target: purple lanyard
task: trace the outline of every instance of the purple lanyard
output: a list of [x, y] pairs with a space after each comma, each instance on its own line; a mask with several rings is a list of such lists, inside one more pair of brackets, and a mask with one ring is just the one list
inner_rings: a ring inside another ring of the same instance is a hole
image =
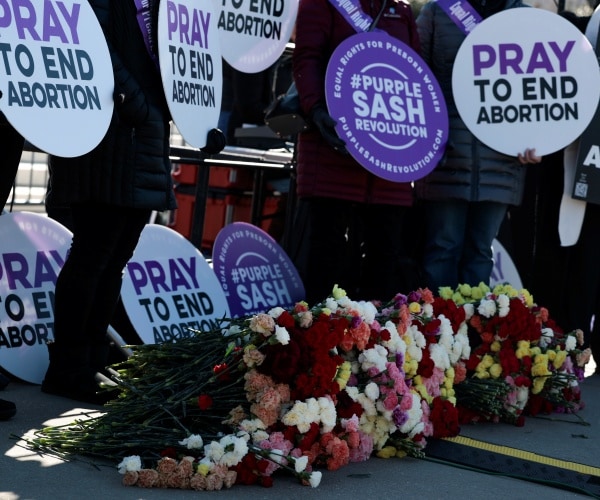
[[148, 52], [150, 56], [156, 65], [159, 69], [159, 63], [153, 46], [152, 29], [150, 6], [150, 0], [134, 0], [136, 7], [136, 14], [139, 26]]
[[461, 30], [466, 36], [482, 21], [482, 17], [479, 14], [467, 0], [437, 0], [437, 2], [440, 6]]
[[352, 27], [358, 32], [366, 32], [372, 24], [373, 20], [368, 14], [364, 13], [360, 5], [360, 0], [328, 0], [339, 12]]

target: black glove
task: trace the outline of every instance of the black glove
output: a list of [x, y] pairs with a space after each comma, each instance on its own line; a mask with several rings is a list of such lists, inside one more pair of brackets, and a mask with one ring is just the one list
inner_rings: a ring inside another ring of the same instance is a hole
[[225, 135], [219, 128], [214, 128], [208, 131], [207, 137], [206, 144], [200, 151], [206, 154], [210, 154], [211, 155], [220, 153], [224, 149], [226, 145], [226, 139]]
[[133, 127], [141, 126], [148, 118], [149, 110], [145, 96], [141, 90], [136, 91], [129, 95], [115, 90], [114, 97], [115, 108], [120, 120], [128, 126]]
[[337, 151], [344, 154], [348, 154], [345, 146], [345, 142], [338, 135], [334, 127], [338, 123], [329, 114], [323, 106], [318, 104], [313, 107], [310, 112], [310, 117], [311, 121], [321, 134], [327, 143]]

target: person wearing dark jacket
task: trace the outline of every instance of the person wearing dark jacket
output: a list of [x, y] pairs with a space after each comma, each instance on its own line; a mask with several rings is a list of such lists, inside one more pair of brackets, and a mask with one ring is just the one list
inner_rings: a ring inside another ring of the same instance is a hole
[[[3, 160], [0, 169], [0, 214], [2, 213], [14, 184], [14, 180], [17, 173], [24, 143], [24, 139], [8, 122], [4, 114], [0, 112], [0, 149], [3, 153]], [[0, 398], [0, 420], [7, 420], [13, 417], [16, 413], [16, 405], [12, 402]], [[0, 388], [4, 388], [3, 378], [0, 373]]]
[[[497, 152], [484, 145], [470, 132], [458, 113], [452, 94], [452, 68], [459, 47], [466, 36], [436, 1], [431, 1], [422, 7], [416, 21], [420, 38], [421, 54], [437, 78], [443, 92], [449, 115], [449, 144], [443, 161], [429, 174], [415, 183], [416, 197], [422, 205], [425, 225], [424, 232], [423, 268], [425, 284], [435, 293], [442, 286], [455, 287], [459, 284], [477, 285], [481, 282], [489, 283], [493, 266], [492, 243], [498, 232], [509, 206], [521, 204], [526, 171], [523, 165], [527, 163], [538, 163], [542, 160], [530, 148], [516, 158]], [[527, 6], [520, 0], [471, 0], [471, 5], [484, 19], [505, 9]]]
[[19, 166], [24, 144], [24, 139], [8, 122], [4, 114], [0, 112], [0, 149], [3, 155], [2, 165], [0, 167], [0, 215], [8, 200]]
[[[87, 154], [74, 158], [51, 156], [49, 161], [50, 177], [46, 203], [48, 207], [70, 207], [73, 227], [72, 245], [56, 282], [54, 320], [54, 341], [48, 345], [50, 363], [41, 387], [44, 392], [93, 403], [101, 403], [106, 399], [98, 390], [97, 377], [107, 363], [109, 345], [106, 333], [120, 293], [123, 270], [133, 254], [141, 233], [153, 210], [162, 211], [176, 208], [176, 203], [172, 185], [169, 152], [170, 115], [164, 94], [159, 70], [144, 40], [156, 41], [159, 0], [149, 2], [151, 21], [143, 33], [136, 17], [136, 3], [132, 0], [89, 0], [105, 33], [112, 62], [115, 82], [114, 97], [114, 112], [107, 133], [99, 145]], [[157, 43], [149, 43], [148, 47], [156, 47]]]
[[[354, 299], [388, 299], [412, 286], [407, 277], [411, 273], [404, 253], [402, 228], [405, 216], [414, 199], [410, 183], [394, 183], [378, 177], [366, 170], [346, 152], [344, 143], [335, 132], [335, 122], [326, 109], [324, 81], [327, 63], [334, 50], [343, 41], [357, 32], [328, 0], [301, 0], [297, 17], [295, 47], [293, 54], [293, 73], [303, 112], [310, 117], [313, 125], [311, 130], [301, 133], [298, 138], [297, 189], [298, 200], [290, 253], [305, 286], [307, 302], [313, 303], [325, 300], [336, 283]], [[377, 27], [418, 51], [418, 36], [410, 4], [402, 0], [360, 0], [360, 6], [373, 20], [383, 8]]]

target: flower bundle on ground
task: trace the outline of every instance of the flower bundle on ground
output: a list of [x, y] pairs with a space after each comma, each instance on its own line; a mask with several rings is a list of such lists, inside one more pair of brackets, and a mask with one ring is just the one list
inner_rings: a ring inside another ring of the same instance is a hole
[[289, 310], [278, 307], [250, 317], [224, 320], [221, 330], [197, 333], [173, 343], [133, 346], [134, 355], [113, 369], [121, 392], [100, 417], [82, 419], [67, 426], [42, 429], [29, 444], [39, 450], [63, 454], [81, 454], [121, 460], [118, 467], [127, 486], [217, 490], [237, 484], [272, 485], [275, 472], [285, 470], [295, 475], [302, 484], [317, 486], [321, 479], [320, 467], [335, 471], [348, 463], [364, 461], [371, 457], [422, 456], [426, 451], [427, 439], [456, 436], [463, 422], [507, 420], [515, 424], [526, 412], [577, 411], [581, 406], [578, 381], [586, 354], [577, 349], [577, 335], [561, 333], [543, 308], [537, 308], [526, 291], [517, 292], [509, 287], [491, 290], [483, 286], [442, 289], [439, 297], [424, 289], [397, 295], [387, 303], [354, 302], [335, 286], [330, 297], [311, 308], [302, 301]]

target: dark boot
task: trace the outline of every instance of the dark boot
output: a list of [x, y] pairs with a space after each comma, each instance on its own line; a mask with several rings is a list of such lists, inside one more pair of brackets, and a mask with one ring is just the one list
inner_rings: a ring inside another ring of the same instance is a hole
[[13, 417], [16, 413], [16, 405], [12, 402], [0, 399], [0, 420], [7, 420]]
[[88, 346], [59, 345], [55, 343], [48, 343], [48, 347], [50, 363], [41, 387], [42, 392], [92, 404], [101, 405], [114, 398], [117, 394], [104, 392], [96, 379], [96, 374], [90, 365], [90, 351]]

